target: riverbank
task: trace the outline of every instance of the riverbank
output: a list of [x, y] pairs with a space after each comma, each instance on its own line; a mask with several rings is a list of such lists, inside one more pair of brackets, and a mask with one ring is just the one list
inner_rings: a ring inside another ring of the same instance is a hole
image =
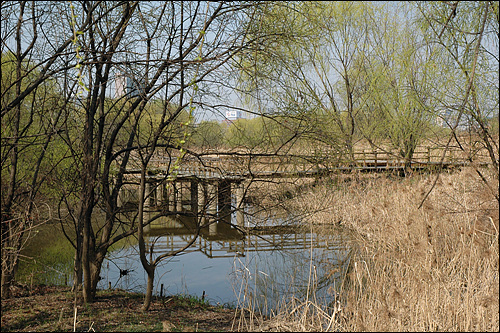
[[208, 304], [197, 298], [186, 296], [172, 296], [155, 299], [149, 311], [145, 312], [140, 310], [143, 302], [143, 295], [138, 293], [132, 293], [119, 290], [98, 291], [96, 301], [88, 305], [78, 305], [75, 323], [74, 302], [74, 296], [69, 287], [43, 286], [37, 286], [30, 289], [26, 288], [16, 288], [15, 297], [2, 301], [2, 317], [1, 322], [2, 332], [82, 331], [111, 332], [124, 332], [128, 331], [157, 332], [173, 331], [186, 332], [230, 332], [238, 329], [240, 315], [235, 310]]

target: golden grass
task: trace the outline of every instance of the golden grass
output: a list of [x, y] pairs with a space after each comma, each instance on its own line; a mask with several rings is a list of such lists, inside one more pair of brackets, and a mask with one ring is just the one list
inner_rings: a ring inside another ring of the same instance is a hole
[[[309, 213], [310, 221], [332, 224], [339, 223], [352, 231], [357, 250], [352, 259], [340, 300], [343, 305], [341, 311], [327, 314], [314, 304], [308, 303], [283, 305], [277, 316], [259, 329], [271, 331], [323, 331], [327, 330], [358, 331], [499, 331], [499, 203], [471, 168], [453, 174], [441, 174], [436, 186], [420, 209], [417, 208], [425, 194], [431, 187], [436, 175], [417, 175], [403, 179], [382, 176], [374, 177], [355, 176], [348, 182], [339, 182], [316, 187], [294, 199], [292, 203], [295, 207]], [[498, 174], [492, 171], [488, 179], [490, 187], [498, 189]]]

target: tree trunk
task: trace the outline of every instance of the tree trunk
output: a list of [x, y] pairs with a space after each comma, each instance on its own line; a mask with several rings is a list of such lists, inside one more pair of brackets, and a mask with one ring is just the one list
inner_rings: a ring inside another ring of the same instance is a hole
[[148, 279], [146, 293], [145, 299], [142, 308], [143, 311], [148, 311], [152, 300], [152, 294], [154, 282], [155, 267], [151, 265], [150, 264], [150, 269], [146, 269], [148, 275]]
[[84, 227], [84, 231], [82, 249], [82, 259], [83, 281], [83, 298], [85, 303], [89, 303], [93, 301], [91, 289], [91, 276], [89, 252], [90, 244], [90, 237], [89, 222], [86, 221]]
[[81, 260], [83, 276], [83, 298], [85, 303], [89, 303], [93, 301], [92, 285], [92, 281], [90, 265], [93, 258], [93, 250], [94, 244], [91, 233], [92, 233], [92, 222], [91, 218], [93, 209], [94, 194], [93, 183], [89, 171], [87, 171], [87, 177], [82, 177], [88, 181], [84, 181], [82, 192], [81, 205], [81, 212], [80, 212], [78, 224], [83, 227], [81, 255]]
[[95, 299], [97, 288], [97, 286], [101, 278], [100, 279], [100, 275], [103, 259], [104, 261], [104, 256], [103, 257], [99, 254], [93, 256], [94, 258], [90, 263], [90, 293], [92, 301]]
[[[12, 209], [15, 195], [17, 179], [19, 153], [18, 148], [21, 111], [21, 106], [20, 104], [15, 107], [13, 120], [12, 133], [13, 139], [12, 148], [9, 155], [10, 163], [9, 167], [10, 171], [9, 175], [7, 191], [7, 199], [4, 203], [2, 199], [2, 232], [1, 236], [2, 256], [1, 298], [10, 297], [10, 287], [14, 279], [14, 269], [16, 265], [17, 256], [14, 255], [13, 250], [18, 245], [13, 241], [17, 238], [13, 232], [21, 232], [24, 230], [16, 230], [16, 225], [21, 224], [20, 220], [14, 218]], [[21, 35], [20, 28], [23, 20], [24, 4], [21, 5], [16, 35], [16, 42], [17, 46], [16, 55], [16, 75], [17, 81], [15, 87], [15, 92], [18, 97], [21, 93], [22, 87], [22, 80]], [[3, 227], [6, 222], [8, 227]], [[23, 240], [19, 238], [19, 243]], [[4, 220], [5, 215], [8, 219]]]
[[139, 248], [140, 256], [141, 263], [148, 275], [148, 281], [146, 293], [146, 297], [142, 309], [143, 311], [147, 311], [149, 309], [151, 302], [154, 279], [154, 275], [156, 267], [154, 263], [149, 263], [146, 257], [146, 247], [144, 237], [144, 204], [145, 200], [150, 200], [146, 196], [145, 190], [146, 188], [146, 168], [144, 165], [141, 171], [140, 194], [139, 199], [138, 230], [137, 235], [139, 244]]

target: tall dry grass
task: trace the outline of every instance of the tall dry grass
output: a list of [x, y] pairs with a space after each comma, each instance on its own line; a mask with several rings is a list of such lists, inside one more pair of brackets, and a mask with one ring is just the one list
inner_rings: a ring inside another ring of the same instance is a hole
[[272, 323], [268, 321], [261, 329], [280, 331], [296, 330], [381, 331], [499, 331], [499, 209], [498, 202], [491, 193], [491, 188], [498, 189], [498, 180], [492, 171], [488, 179], [490, 188], [483, 184], [471, 168], [455, 173], [441, 174], [436, 185], [420, 210], [418, 206], [434, 180], [435, 175], [417, 175], [407, 178], [371, 177], [357, 176], [348, 181], [331, 182], [315, 187], [293, 199], [293, 206], [308, 213], [310, 221], [332, 224], [339, 223], [352, 231], [354, 243], [356, 247], [341, 295], [342, 310], [323, 314], [321, 309], [314, 310], [314, 304], [293, 304], [283, 307]]

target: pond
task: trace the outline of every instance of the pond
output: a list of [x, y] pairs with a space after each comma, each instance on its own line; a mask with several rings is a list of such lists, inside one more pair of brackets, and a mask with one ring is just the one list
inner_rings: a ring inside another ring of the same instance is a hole
[[[339, 229], [322, 226], [304, 228], [298, 219], [288, 216], [264, 215], [253, 212], [247, 215], [245, 223], [248, 233], [243, 236], [227, 223], [217, 222], [216, 231], [202, 233], [188, 249], [181, 254], [164, 260], [156, 269], [154, 295], [182, 294], [203, 298], [213, 304], [258, 308], [265, 312], [275, 308], [284, 299], [295, 297], [301, 299], [314, 296], [318, 302], [332, 302], [336, 290], [342, 279], [350, 259], [349, 237]], [[99, 288], [120, 288], [133, 291], [144, 292], [147, 284], [147, 276], [140, 263], [137, 244], [129, 244], [110, 253], [103, 266]], [[155, 220], [152, 227], [148, 229], [146, 243], [151, 246], [154, 242], [153, 257], [181, 248], [190, 242], [194, 236], [186, 227], [194, 223], [190, 218], [177, 216]], [[246, 212], [252, 211], [252, 207], [247, 207]]]
[[[203, 298], [211, 304], [257, 308], [267, 313], [284, 300], [294, 297], [301, 299], [314, 297], [318, 302], [328, 303], [332, 301], [349, 263], [350, 255], [350, 238], [342, 229], [317, 225], [304, 227], [300, 218], [286, 214], [267, 211], [263, 214], [249, 204], [245, 209], [245, 226], [249, 232], [243, 235], [225, 221], [218, 222], [216, 229], [204, 230], [191, 246], [180, 254], [163, 260], [156, 269], [154, 295], [168, 295], [181, 294]], [[53, 240], [55, 227], [51, 226], [44, 238], [44, 246], [32, 245], [31, 252], [39, 254], [34, 264], [22, 263], [20, 271], [26, 282], [35, 275], [37, 283], [54, 284], [70, 284], [74, 252], [65, 239]], [[136, 237], [131, 237], [117, 249], [110, 252], [102, 267], [99, 289], [118, 288], [130, 291], [146, 292], [147, 276], [140, 263]], [[194, 236], [186, 226], [194, 224], [192, 218], [176, 215], [155, 220], [147, 232], [146, 241], [148, 245], [154, 244], [153, 257], [184, 247]], [[234, 223], [236, 218], [233, 213], [230, 220]]]

